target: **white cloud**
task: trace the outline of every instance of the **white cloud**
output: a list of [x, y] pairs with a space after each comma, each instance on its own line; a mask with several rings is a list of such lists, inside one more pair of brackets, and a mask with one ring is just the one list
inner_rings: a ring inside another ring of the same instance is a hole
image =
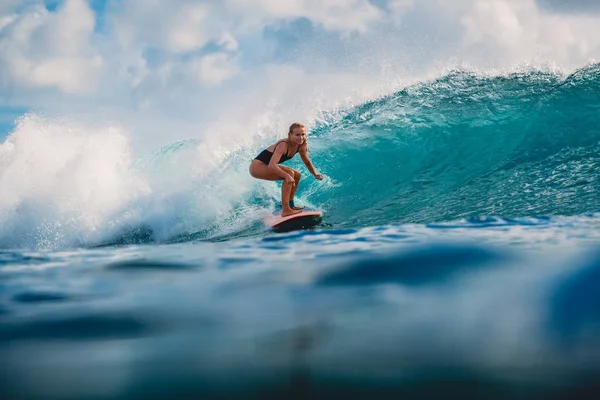
[[463, 54], [467, 54], [472, 45], [485, 46], [506, 64], [535, 59], [550, 61], [568, 68], [577, 68], [600, 54], [600, 18], [592, 15], [571, 15], [547, 14], [540, 11], [535, 0], [524, 0], [517, 2], [506, 0], [472, 0], [472, 6], [462, 18], [465, 29]]
[[2, 30], [0, 38], [0, 68], [5, 71], [4, 80], [13, 84], [13, 80], [26, 88], [39, 88], [54, 87], [66, 93], [78, 94], [91, 92], [95, 88], [102, 61], [90, 44], [95, 24], [95, 15], [84, 0], [66, 0], [56, 12], [50, 12], [40, 4], [29, 7], [14, 19]]
[[88, 2], [81, 0], [66, 0], [58, 11], [49, 21], [46, 32], [49, 36], [51, 41], [57, 44], [56, 49], [59, 54], [72, 56], [83, 55], [90, 45], [89, 41], [95, 26], [95, 14], [89, 7]]
[[211, 85], [218, 84], [236, 75], [239, 70], [234, 60], [231, 59], [227, 54], [221, 53], [216, 53], [205, 56], [198, 60], [193, 65], [197, 72], [199, 81], [203, 83]]
[[218, 43], [224, 49], [228, 51], [233, 52], [237, 51], [239, 45], [235, 38], [231, 33], [227, 32], [225, 32], [221, 37]]
[[211, 11], [210, 5], [202, 2], [187, 0], [177, 0], [170, 2], [166, 2], [155, 0], [130, 0], [120, 3], [113, 13], [108, 16], [113, 28], [114, 41], [124, 52], [140, 51], [146, 48], [156, 48], [173, 54], [190, 52], [200, 49], [209, 41], [217, 38], [222, 34], [209, 21], [216, 16], [213, 14], [208, 18]]
[[523, 7], [523, 3], [515, 4], [510, 4], [503, 0], [490, 0], [486, 1], [476, 1], [471, 11], [463, 17], [463, 22], [466, 27], [465, 42], [468, 45], [474, 43], [486, 42], [490, 39], [504, 46], [510, 46], [519, 41], [523, 34], [523, 29], [519, 17], [521, 17], [519, 10]]
[[66, 93], [72, 93], [91, 92], [95, 87], [95, 82], [92, 80], [88, 80], [91, 71], [96, 71], [100, 69], [102, 65], [102, 61], [100, 57], [88, 58], [73, 58], [64, 57], [60, 58], [56, 58], [41, 62], [33, 67], [30, 72], [30, 83], [41, 87], [54, 86], [59, 88]]
[[14, 21], [17, 17], [18, 16], [13, 14], [11, 15], [6, 15], [2, 16], [0, 13], [0, 32], [8, 25]]
[[4, 15], [6, 15], [12, 13], [17, 6], [21, 3], [22, 3], [22, 0], [2, 0], [2, 2], [0, 2], [0, 17]]
[[285, 1], [271, 0], [227, 0], [226, 4], [230, 12], [237, 12], [244, 16], [245, 24], [261, 26], [280, 20], [286, 20], [300, 18], [305, 18], [327, 30], [336, 31], [346, 33], [354, 31], [361, 32], [367, 31], [370, 25], [383, 17], [383, 11], [366, 0], [289, 0]]
[[390, 0], [388, 7], [394, 16], [402, 16], [409, 11], [414, 8], [414, 0]]
[[172, 28], [167, 33], [167, 43], [170, 50], [176, 53], [193, 51], [201, 48], [206, 44], [207, 40], [203, 30], [208, 13], [207, 9], [200, 5], [187, 4], [177, 12]]

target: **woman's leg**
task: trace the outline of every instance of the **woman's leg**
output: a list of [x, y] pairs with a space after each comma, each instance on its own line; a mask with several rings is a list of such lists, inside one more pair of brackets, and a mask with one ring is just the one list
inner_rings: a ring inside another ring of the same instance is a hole
[[287, 183], [283, 180], [282, 185], [281, 194], [282, 214], [280, 214], [284, 217], [290, 215], [301, 212], [299, 210], [295, 210], [291, 208], [289, 204], [290, 200], [291, 191], [293, 190], [293, 185]]
[[[290, 202], [293, 202], [296, 191], [300, 182], [301, 177], [301, 173], [299, 171], [291, 169], [294, 171], [295, 186], [292, 189], [290, 197]], [[302, 206], [295, 206], [290, 208], [297, 210], [301, 210], [306, 207]]]
[[[295, 181], [295, 185], [292, 187], [291, 192], [289, 198], [289, 202], [293, 202], [297, 188], [299, 184], [301, 177], [301, 173], [298, 171], [292, 168], [285, 166], [280, 166], [280, 169], [281, 168], [292, 176], [293, 176]], [[296, 210], [301, 210], [305, 207], [303, 206], [299, 206], [301, 207], [291, 207], [291, 209]], [[282, 201], [284, 201], [283, 198]]]
[[[253, 160], [250, 166], [249, 171], [252, 176], [258, 179], [273, 181], [282, 180], [284, 179], [268, 168], [266, 164], [258, 160]], [[300, 210], [294, 210], [290, 208], [289, 204], [291, 191], [293, 190], [292, 184], [287, 184], [284, 180], [282, 184], [282, 189], [281, 193], [282, 199], [282, 216], [286, 216], [301, 212]], [[294, 176], [289, 170], [295, 171], [288, 167], [279, 166], [291, 175]]]

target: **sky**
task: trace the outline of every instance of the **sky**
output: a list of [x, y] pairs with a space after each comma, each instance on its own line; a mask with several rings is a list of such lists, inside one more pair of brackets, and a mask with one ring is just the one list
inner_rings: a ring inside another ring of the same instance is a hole
[[64, 118], [77, 118], [96, 123], [120, 123], [128, 127], [140, 146], [150, 146], [238, 129], [245, 124], [284, 126], [293, 120], [314, 118], [320, 110], [387, 93], [411, 82], [438, 76], [455, 67], [476, 69], [486, 73], [533, 65], [569, 71], [600, 59], [600, 3], [596, 0], [305, 0], [171, 0], [1, 0], [0, 5], [0, 141], [13, 130], [15, 120], [28, 111]]

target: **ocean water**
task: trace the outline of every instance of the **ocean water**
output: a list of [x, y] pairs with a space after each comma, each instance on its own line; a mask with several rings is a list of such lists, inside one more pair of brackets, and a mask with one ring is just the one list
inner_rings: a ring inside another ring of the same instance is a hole
[[[0, 148], [0, 389], [7, 398], [374, 398], [457, 396], [465, 398], [598, 398], [600, 388], [600, 64], [590, 64], [567, 76], [538, 68], [497, 75], [458, 70], [353, 107], [322, 111], [309, 125], [310, 157], [325, 179], [317, 182], [305, 172], [296, 201], [324, 211], [323, 223], [313, 229], [277, 234], [266, 229], [260, 221], [276, 207], [279, 188], [275, 183], [252, 180], [247, 171], [250, 160], [277, 136], [267, 131], [234, 145], [205, 140], [176, 142], [142, 155], [133, 153], [120, 127], [83, 125], [75, 121], [24, 115]], [[298, 159], [287, 164], [304, 170]]]

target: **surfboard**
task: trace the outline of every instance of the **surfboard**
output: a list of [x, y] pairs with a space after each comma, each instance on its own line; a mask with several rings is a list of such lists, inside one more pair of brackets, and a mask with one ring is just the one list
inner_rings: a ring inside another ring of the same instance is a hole
[[281, 210], [277, 210], [270, 216], [265, 217], [263, 220], [264, 224], [268, 227], [279, 232], [310, 228], [319, 224], [322, 220], [322, 212], [318, 210], [304, 209], [300, 212], [289, 216], [283, 217], [281, 215]]

